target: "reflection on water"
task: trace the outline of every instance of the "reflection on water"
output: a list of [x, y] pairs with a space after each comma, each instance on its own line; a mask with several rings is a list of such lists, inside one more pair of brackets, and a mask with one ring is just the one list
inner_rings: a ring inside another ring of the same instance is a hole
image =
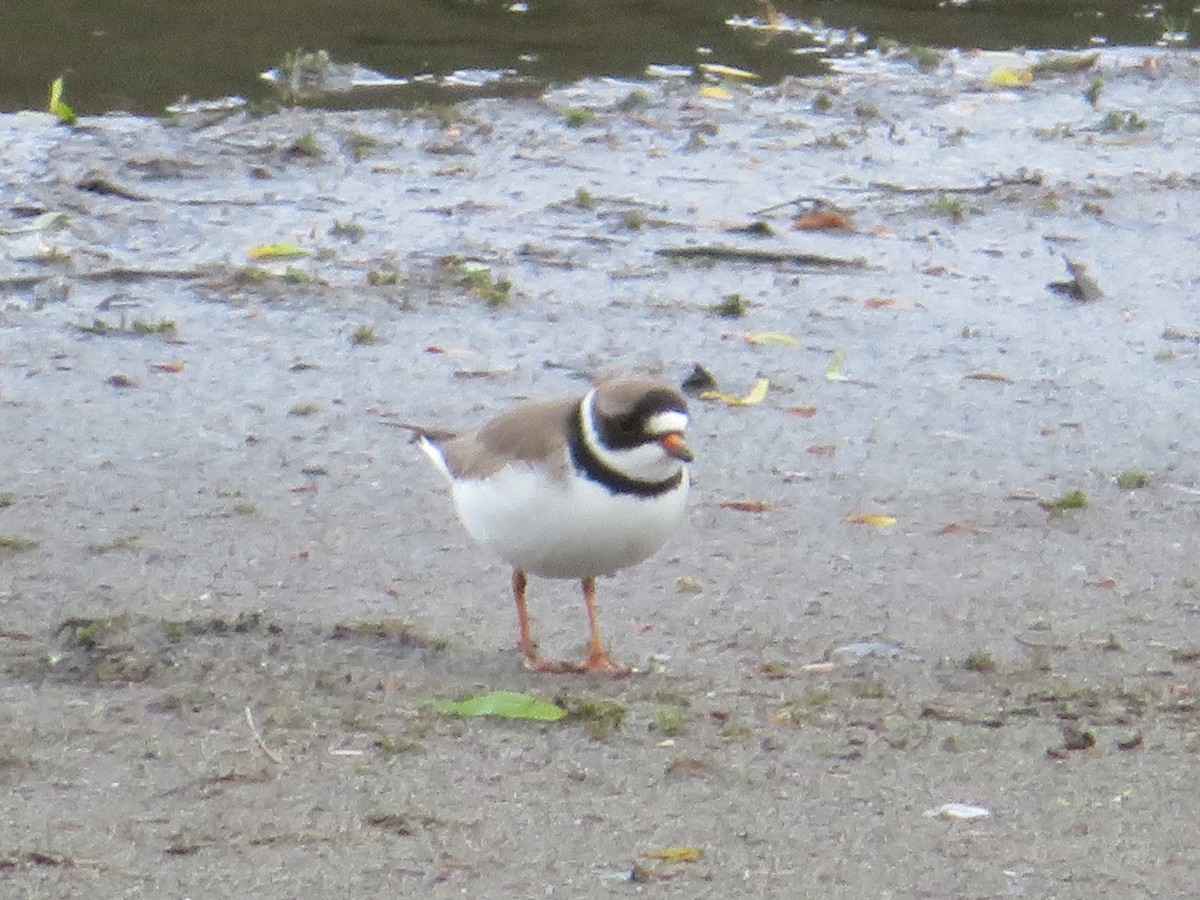
[[525, 92], [591, 75], [640, 77], [651, 64], [687, 66], [710, 62], [752, 70], [768, 82], [787, 75], [817, 72], [824, 54], [852, 52], [887, 39], [916, 44], [973, 47], [1084, 47], [1090, 43], [1194, 45], [1192, 2], [1140, 3], [1121, 0], [834, 0], [770, 4], [760, 0], [589, 0], [585, 4], [530, 0], [372, 0], [293, 0], [285, 4], [246, 3], [242, 0], [210, 0], [204, 3], [162, 3], [134, 0], [79, 4], [73, 0], [41, 0], [37, 3], [6, 3], [0, 10], [0, 109], [43, 108], [47, 83], [66, 73], [71, 101], [82, 113], [121, 109], [154, 113], [183, 96], [202, 99], [232, 95], [265, 96], [271, 88], [258, 77], [296, 49], [329, 51], [335, 61], [408, 82], [403, 89], [354, 94], [348, 105], [410, 103], [482, 93]]

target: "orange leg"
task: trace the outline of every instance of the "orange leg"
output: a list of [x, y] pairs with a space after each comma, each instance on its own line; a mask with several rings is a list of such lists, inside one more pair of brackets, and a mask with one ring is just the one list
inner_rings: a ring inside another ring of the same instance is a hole
[[532, 639], [527, 610], [525, 594], [527, 585], [527, 577], [521, 569], [515, 569], [512, 578], [513, 595], [518, 615], [519, 637], [519, 647], [524, 659], [525, 667], [535, 672], [564, 673], [578, 671], [578, 667], [567, 663], [545, 659], [539, 656], [535, 645]]
[[532, 639], [526, 604], [527, 577], [521, 569], [515, 569], [512, 578], [513, 595], [518, 615], [519, 637], [519, 647], [524, 659], [524, 666], [533, 671], [559, 674], [568, 673], [594, 672], [617, 677], [630, 674], [631, 670], [614, 662], [605, 650], [600, 639], [598, 621], [595, 604], [595, 578], [582, 578], [582, 583], [589, 624], [588, 659], [582, 663], [575, 663], [546, 659], [540, 656]]
[[584, 670], [615, 676], [629, 675], [632, 670], [613, 661], [601, 642], [595, 600], [595, 578], [585, 578], [581, 581], [588, 618], [589, 628], [588, 659], [581, 665]]
[[535, 660], [537, 656], [535, 647], [532, 640], [528, 618], [525, 594], [527, 585], [527, 577], [521, 569], [514, 569], [512, 577], [512, 586], [515, 604], [517, 609], [519, 632], [519, 647], [526, 660]]

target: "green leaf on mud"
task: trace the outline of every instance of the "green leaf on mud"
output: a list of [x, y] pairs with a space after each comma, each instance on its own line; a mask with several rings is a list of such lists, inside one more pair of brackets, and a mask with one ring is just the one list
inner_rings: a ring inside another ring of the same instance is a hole
[[1038, 62], [1033, 64], [1029, 70], [1033, 78], [1041, 78], [1061, 74], [1071, 74], [1091, 69], [1096, 64], [1100, 57], [1099, 51], [1085, 54], [1073, 54], [1049, 53]]
[[505, 718], [528, 719], [543, 721], [556, 721], [566, 716], [566, 711], [558, 706], [521, 692], [496, 691], [459, 701], [430, 700], [430, 706], [438, 712], [449, 715], [472, 716], [492, 716]]
[[1052, 500], [1046, 499], [1039, 499], [1037, 504], [1054, 516], [1062, 516], [1066, 510], [1081, 509], [1086, 508], [1089, 504], [1086, 494], [1081, 490], [1076, 489], [1065, 493]]
[[252, 260], [285, 259], [307, 256], [309, 251], [296, 245], [288, 243], [269, 243], [254, 246], [247, 250], [246, 256]]
[[56, 231], [66, 226], [69, 220], [69, 215], [64, 212], [46, 212], [35, 217], [27, 224], [20, 226], [8, 228], [0, 228], [0, 235], [12, 235], [38, 232], [43, 231]]

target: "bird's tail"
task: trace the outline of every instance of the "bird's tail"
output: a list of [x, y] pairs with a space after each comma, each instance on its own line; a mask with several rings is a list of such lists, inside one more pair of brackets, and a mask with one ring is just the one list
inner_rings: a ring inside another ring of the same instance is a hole
[[412, 433], [412, 442], [419, 444], [423, 452], [445, 477], [449, 479], [453, 477], [441, 448], [440, 444], [456, 436], [456, 432], [409, 423], [384, 420], [382, 424], [407, 430]]

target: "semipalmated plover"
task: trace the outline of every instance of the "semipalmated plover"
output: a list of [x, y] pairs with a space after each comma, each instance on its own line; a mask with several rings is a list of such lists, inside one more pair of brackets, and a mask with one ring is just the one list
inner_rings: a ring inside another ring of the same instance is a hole
[[[594, 598], [596, 578], [641, 562], [658, 550], [682, 518], [689, 485], [688, 463], [694, 458], [683, 436], [688, 424], [687, 403], [679, 391], [662, 382], [643, 377], [602, 382], [580, 397], [524, 402], [507, 410], [475, 432], [456, 434], [418, 429], [423, 450], [448, 479], [459, 518], [474, 540], [495, 552], [513, 567], [512, 585], [519, 623], [519, 645], [527, 668], [545, 672], [597, 672], [622, 676], [630, 670], [614, 662], [601, 642]], [[525, 597], [527, 575], [581, 579], [589, 626], [588, 657], [580, 664], [541, 658], [531, 637]]]

